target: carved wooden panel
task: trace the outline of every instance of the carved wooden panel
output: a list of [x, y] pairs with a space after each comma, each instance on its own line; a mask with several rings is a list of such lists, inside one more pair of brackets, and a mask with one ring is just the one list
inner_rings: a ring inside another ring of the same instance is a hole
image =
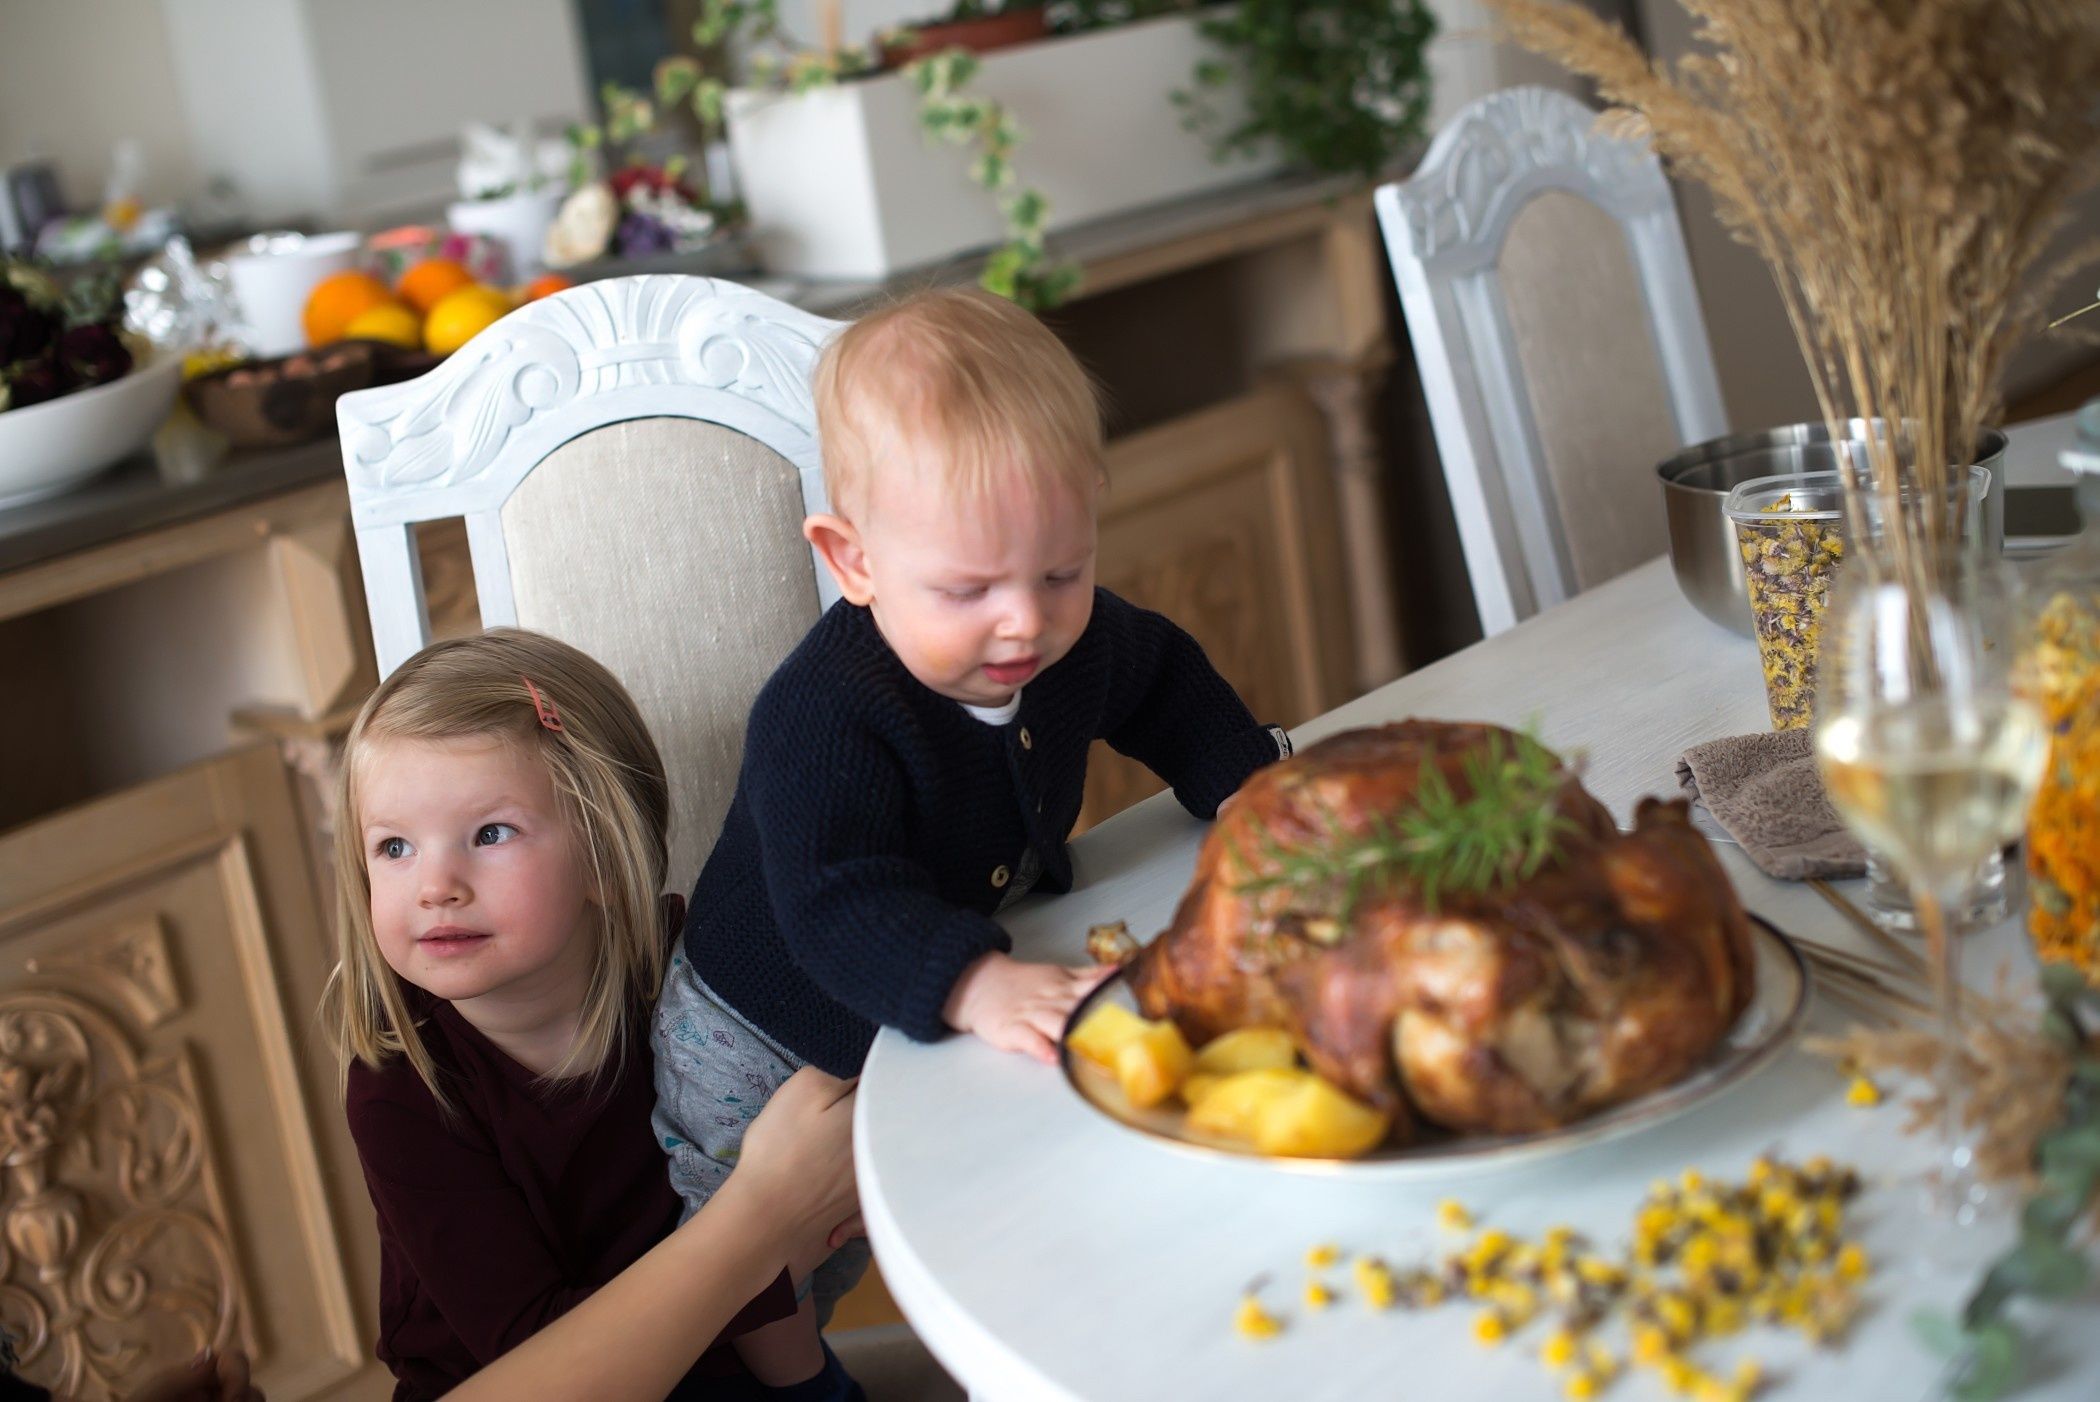
[[391, 1382], [370, 1356], [377, 1271], [371, 1217], [335, 1094], [335, 1069], [313, 1013], [330, 958], [285, 773], [271, 749], [257, 745], [0, 837], [0, 1319], [18, 1342], [24, 1374], [65, 1394], [122, 1397], [145, 1375], [208, 1346], [243, 1346], [256, 1359], [258, 1382], [273, 1399], [381, 1397]]
[[[1114, 443], [1109, 452], [1110, 492], [1101, 521], [1099, 583], [1133, 602], [1163, 613], [1191, 633], [1259, 719], [1293, 726], [1345, 700], [1351, 669], [1348, 612], [1322, 420], [1303, 393], [1279, 385]], [[1098, 743], [1090, 759], [1082, 829], [1164, 787], [1145, 767]]]

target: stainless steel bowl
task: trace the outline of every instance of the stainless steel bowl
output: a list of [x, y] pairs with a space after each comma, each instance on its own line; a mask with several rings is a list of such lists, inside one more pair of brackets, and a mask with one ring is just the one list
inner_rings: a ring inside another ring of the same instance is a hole
[[[1707, 618], [1746, 637], [1753, 636], [1750, 606], [1732, 525], [1722, 506], [1731, 488], [1756, 478], [1836, 470], [1840, 465], [1825, 425], [1819, 422], [1720, 438], [1688, 448], [1657, 467], [1666, 510], [1670, 554], [1676, 578], [1687, 599]], [[1991, 470], [1982, 525], [1986, 550], [1993, 554], [2002, 551], [2005, 435], [1996, 429], [1985, 429], [1977, 462]], [[1866, 425], [1856, 419], [1850, 427], [1862, 435]]]

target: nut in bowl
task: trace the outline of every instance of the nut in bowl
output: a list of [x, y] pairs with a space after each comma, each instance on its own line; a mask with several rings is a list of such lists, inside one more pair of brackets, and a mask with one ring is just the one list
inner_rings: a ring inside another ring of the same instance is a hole
[[1256, 775], [1208, 837], [1172, 926], [1076, 1009], [1065, 1039], [1065, 1073], [1089, 1104], [1161, 1141], [1204, 1153], [1255, 1154], [1282, 1167], [1406, 1176], [1520, 1161], [1635, 1129], [1696, 1104], [1771, 1060], [1797, 1028], [1807, 984], [1799, 956], [1778, 932], [1748, 916], [1681, 805], [1645, 801], [1623, 834], [1550, 750], [1495, 726], [1415, 721], [1336, 736]]

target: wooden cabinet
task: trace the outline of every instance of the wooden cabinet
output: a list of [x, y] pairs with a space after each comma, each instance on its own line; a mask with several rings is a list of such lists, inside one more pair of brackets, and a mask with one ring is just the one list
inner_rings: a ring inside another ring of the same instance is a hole
[[331, 959], [286, 771], [271, 746], [250, 746], [0, 835], [0, 1241], [0, 1319], [17, 1341], [25, 1375], [68, 1395], [122, 1397], [143, 1375], [208, 1345], [247, 1348], [272, 1401], [384, 1396], [392, 1382], [371, 1356], [376, 1249], [360, 1175], [339, 1106], [334, 1061], [314, 1012]]
[[[1099, 583], [1132, 602], [1159, 611], [1190, 632], [1260, 720], [1291, 726], [1331, 708], [1350, 695], [1349, 623], [1333, 493], [1325, 457], [1324, 421], [1305, 394], [1280, 384], [1116, 441], [1109, 450], [1109, 495], [1100, 521]], [[1099, 743], [1090, 758], [1082, 825], [1091, 825], [1164, 787], [1145, 767]]]

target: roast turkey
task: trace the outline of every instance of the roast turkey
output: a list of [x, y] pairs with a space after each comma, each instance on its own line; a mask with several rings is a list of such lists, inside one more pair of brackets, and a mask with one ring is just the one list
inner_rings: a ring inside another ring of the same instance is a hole
[[1146, 1016], [1172, 1018], [1195, 1044], [1236, 1028], [1267, 1025], [1290, 1031], [1313, 1068], [1358, 1098], [1393, 1113], [1395, 1140], [1406, 1141], [1427, 1125], [1469, 1134], [1514, 1134], [1560, 1126], [1684, 1076], [1728, 1030], [1751, 996], [1754, 968], [1747, 919], [1734, 890], [1682, 804], [1644, 800], [1624, 834], [1570, 771], [1549, 759], [1544, 799], [1564, 817], [1553, 852], [1531, 872], [1469, 889], [1432, 891], [1407, 874], [1381, 873], [1351, 898], [1338, 888], [1273, 883], [1291, 854], [1334, 844], [1407, 814], [1432, 767], [1462, 800], [1469, 794], [1468, 754], [1513, 755], [1520, 738], [1494, 725], [1412, 720], [1339, 734], [1254, 775], [1213, 827], [1171, 926], [1134, 958], [1131, 984]]

